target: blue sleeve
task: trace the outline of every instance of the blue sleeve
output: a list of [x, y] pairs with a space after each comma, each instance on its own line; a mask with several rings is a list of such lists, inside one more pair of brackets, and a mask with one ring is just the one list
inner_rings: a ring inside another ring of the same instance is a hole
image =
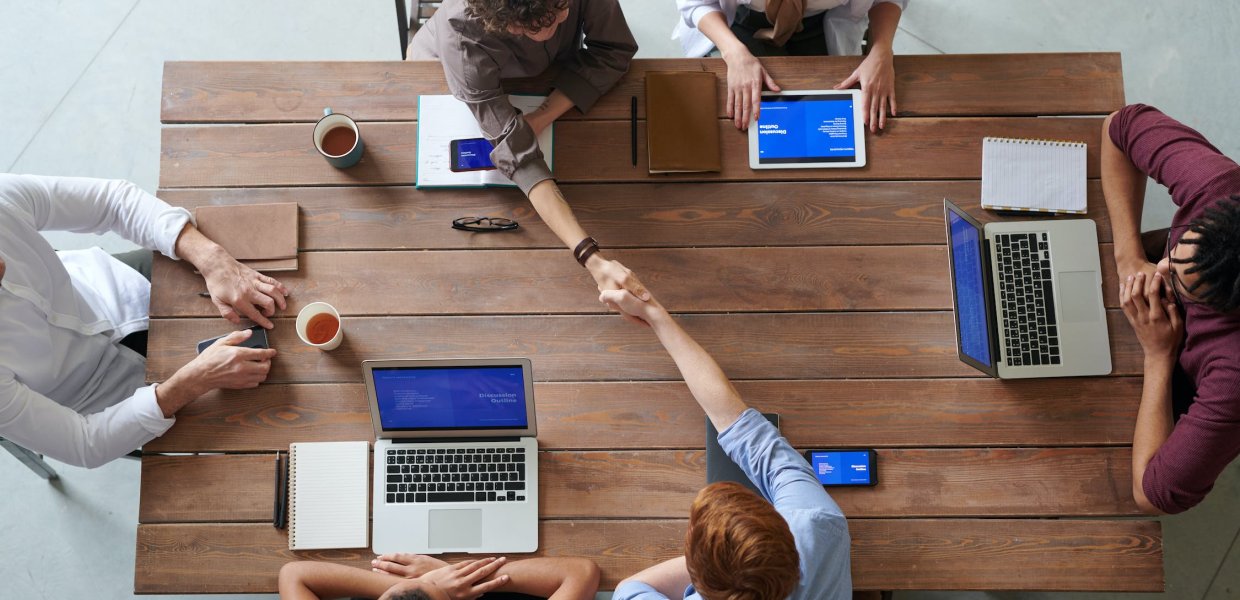
[[776, 509], [818, 509], [842, 516], [840, 509], [818, 481], [808, 463], [787, 441], [772, 424], [757, 411], [750, 407], [734, 423], [719, 434], [718, 440], [721, 447], [758, 488], [762, 496], [772, 503]]
[[668, 598], [646, 583], [638, 581], [629, 581], [617, 587], [612, 596], [612, 600], [669, 600]]

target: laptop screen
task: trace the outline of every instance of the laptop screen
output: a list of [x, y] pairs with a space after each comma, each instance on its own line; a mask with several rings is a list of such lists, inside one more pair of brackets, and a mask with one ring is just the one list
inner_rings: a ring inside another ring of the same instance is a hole
[[372, 372], [377, 405], [382, 427], [384, 431], [522, 429], [529, 427], [527, 411], [526, 386], [520, 364], [452, 367], [375, 367]]
[[957, 322], [960, 350], [963, 354], [988, 367], [993, 366], [991, 352], [989, 324], [987, 317], [988, 306], [984, 287], [987, 283], [984, 278], [981, 230], [950, 208], [947, 214]]

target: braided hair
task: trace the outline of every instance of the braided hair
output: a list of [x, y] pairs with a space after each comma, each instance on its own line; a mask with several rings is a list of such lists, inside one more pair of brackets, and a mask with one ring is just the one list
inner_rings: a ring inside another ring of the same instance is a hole
[[1198, 279], [1186, 289], [1202, 303], [1219, 312], [1228, 313], [1240, 311], [1240, 193], [1220, 201], [1204, 211], [1202, 217], [1191, 224], [1189, 230], [1198, 233], [1197, 239], [1181, 239], [1179, 243], [1196, 245], [1196, 252], [1191, 259], [1170, 259], [1175, 263], [1191, 265], [1183, 272], [1187, 274], [1198, 273]]

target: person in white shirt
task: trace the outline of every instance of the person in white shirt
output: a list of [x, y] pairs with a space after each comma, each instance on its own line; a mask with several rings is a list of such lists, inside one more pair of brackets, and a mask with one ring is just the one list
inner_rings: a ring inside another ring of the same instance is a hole
[[896, 106], [892, 44], [897, 26], [909, 0], [677, 0], [681, 18], [673, 33], [673, 38], [679, 39], [686, 56], [701, 58], [717, 47], [727, 66], [728, 94], [725, 106], [736, 127], [743, 130], [758, 116], [761, 92], [764, 85], [774, 92], [781, 89], [755, 56], [820, 55], [860, 55], [867, 22], [870, 30], [869, 51], [865, 58], [849, 77], [835, 85], [834, 89], [844, 89], [860, 83], [867, 124], [872, 132], [884, 128], [887, 115], [896, 115]]
[[173, 207], [125, 181], [0, 174], [0, 436], [31, 450], [76, 466], [96, 467], [128, 453], [164, 433], [174, 422], [174, 413], [209, 390], [251, 388], [265, 380], [275, 351], [236, 347], [250, 332], [236, 332], [212, 346], [161, 384], [145, 385], [145, 357], [121, 344], [121, 339], [148, 328], [150, 282], [135, 270], [97, 248], [57, 253], [39, 232], [53, 230], [93, 233], [114, 232], [141, 246], [193, 264], [203, 274], [212, 301], [226, 319], [238, 324], [243, 316], [269, 329], [273, 326], [269, 318], [285, 306], [286, 286], [241, 264], [196, 229], [188, 211]]

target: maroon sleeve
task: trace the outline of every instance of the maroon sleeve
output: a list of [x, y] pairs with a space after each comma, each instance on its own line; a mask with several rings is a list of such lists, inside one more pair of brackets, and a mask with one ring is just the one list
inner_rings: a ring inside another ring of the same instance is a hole
[[1142, 481], [1143, 492], [1151, 504], [1167, 514], [1180, 513], [1198, 504], [1211, 490], [1219, 474], [1240, 452], [1240, 366], [1217, 354], [1203, 371], [1199, 380], [1197, 397], [1187, 413], [1176, 423], [1171, 434], [1155, 454], [1146, 468]]
[[1167, 116], [1156, 108], [1142, 104], [1133, 104], [1120, 109], [1112, 119], [1108, 134], [1112, 141], [1133, 163], [1138, 169], [1169, 189], [1175, 204], [1190, 213], [1195, 213], [1205, 205], [1218, 199], [1217, 184], [1224, 178], [1234, 182], [1240, 175], [1240, 166], [1225, 156], [1197, 131]]

